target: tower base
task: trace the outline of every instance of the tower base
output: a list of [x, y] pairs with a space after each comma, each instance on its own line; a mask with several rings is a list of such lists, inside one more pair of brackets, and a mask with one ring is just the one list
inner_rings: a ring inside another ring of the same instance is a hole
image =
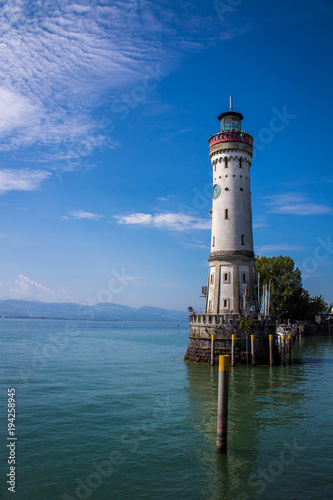
[[[253, 326], [252, 330], [246, 335], [240, 328], [240, 323], [241, 317], [237, 315], [191, 315], [190, 320], [189, 343], [184, 359], [186, 361], [192, 361], [206, 363], [211, 363], [211, 335], [215, 334], [214, 363], [217, 363], [219, 355], [231, 355], [231, 339], [233, 334], [236, 334], [235, 349], [235, 363], [251, 363], [251, 334], [255, 334], [255, 360], [256, 364], [269, 364], [269, 334], [275, 335], [276, 326], [274, 318], [256, 319], [251, 319]], [[274, 341], [274, 363], [280, 363], [280, 358], [279, 352]]]

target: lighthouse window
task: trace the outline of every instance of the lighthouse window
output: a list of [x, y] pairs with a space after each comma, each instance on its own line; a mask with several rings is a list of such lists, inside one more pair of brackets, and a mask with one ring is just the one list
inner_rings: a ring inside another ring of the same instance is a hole
[[214, 282], [214, 274], [211, 274], [210, 281], [211, 284], [215, 283]]
[[228, 158], [226, 158], [224, 159], [225, 163], [225, 168], [228, 168]]
[[224, 308], [228, 308], [228, 299], [224, 299], [223, 302], [223, 306]]
[[230, 283], [230, 273], [223, 273], [223, 282], [226, 283]]
[[216, 164], [214, 164], [214, 171], [216, 171]]
[[231, 119], [226, 119], [222, 121], [223, 125], [223, 130], [230, 130], [231, 126]]
[[227, 187], [226, 186], [225, 191], [229, 191], [231, 190]]
[[240, 188], [240, 191], [244, 191], [244, 189], [242, 188]]
[[215, 237], [214, 235], [213, 240], [212, 246], [215, 247]]
[[244, 272], [242, 275], [242, 281], [245, 282], [246, 282], [246, 275]]
[[244, 245], [245, 245], [245, 237], [242, 233], [241, 238], [241, 244]]
[[228, 174], [226, 174], [225, 177], [228, 177]]
[[242, 168], [242, 158], [240, 158], [239, 161], [239, 167]]
[[225, 209], [225, 220], [228, 220], [229, 218], [229, 214], [228, 209]]

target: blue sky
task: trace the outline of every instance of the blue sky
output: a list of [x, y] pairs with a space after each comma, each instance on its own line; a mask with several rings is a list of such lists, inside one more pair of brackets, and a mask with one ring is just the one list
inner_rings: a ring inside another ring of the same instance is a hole
[[106, 301], [138, 307], [145, 305], [178, 309], [204, 306], [200, 288], [207, 283], [212, 176], [208, 152], [208, 137], [218, 131], [217, 115], [228, 109], [229, 95], [233, 95], [235, 110], [244, 114], [243, 128], [255, 137], [255, 155], [251, 170], [252, 202], [255, 250], [261, 255], [290, 255], [302, 270], [304, 287], [313, 295], [322, 293], [327, 302], [332, 302], [333, 260], [333, 182], [331, 142], [332, 86], [332, 32], [333, 4], [330, 0], [265, 2], [260, 0], [192, 1], [37, 1], [14, 0], [1, 4], [0, 77], [0, 252], [1, 258], [0, 297], [91, 303]]

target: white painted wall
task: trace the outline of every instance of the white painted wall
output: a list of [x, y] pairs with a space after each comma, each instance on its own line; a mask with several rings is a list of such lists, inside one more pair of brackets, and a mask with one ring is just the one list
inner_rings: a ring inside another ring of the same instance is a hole
[[[239, 289], [240, 297], [242, 300], [245, 292], [245, 289], [248, 288], [249, 282], [249, 266], [239, 266]], [[245, 274], [245, 283], [243, 280], [243, 274]]]
[[208, 299], [207, 306], [209, 311], [213, 309], [214, 305], [214, 286], [216, 277], [215, 274], [215, 266], [211, 266], [209, 269], [209, 275], [208, 294]]
[[[223, 311], [224, 307], [224, 300], [228, 300], [228, 308], [233, 310], [233, 293], [232, 278], [233, 280], [232, 271], [232, 265], [224, 265], [219, 267], [221, 271], [220, 278], [220, 302], [219, 300], [220, 306], [220, 311], [224, 312]], [[229, 279], [227, 284], [224, 279], [226, 273]]]
[[[218, 184], [220, 188], [220, 195], [213, 201], [212, 224], [212, 232], [211, 245], [213, 244], [213, 237], [215, 237], [215, 246], [211, 247], [211, 251], [234, 250], [247, 250], [253, 252], [252, 218], [251, 209], [250, 176], [250, 166], [251, 160], [250, 155], [244, 152], [224, 153], [222, 152], [212, 157], [213, 181], [213, 185]], [[228, 157], [228, 168], [225, 168], [224, 157]], [[225, 221], [225, 210], [228, 209], [228, 215], [229, 219]], [[239, 165], [239, 157], [242, 157], [242, 169]], [[242, 233], [244, 236], [244, 245], [242, 245]]]

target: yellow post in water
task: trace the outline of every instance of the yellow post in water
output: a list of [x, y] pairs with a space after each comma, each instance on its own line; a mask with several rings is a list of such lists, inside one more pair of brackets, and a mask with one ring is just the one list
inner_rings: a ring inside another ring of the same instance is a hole
[[226, 451], [227, 447], [227, 434], [228, 412], [228, 395], [229, 373], [229, 355], [219, 355], [219, 369], [218, 392], [218, 405], [217, 428], [217, 451]]
[[215, 336], [213, 333], [211, 336], [211, 362], [212, 366], [214, 364], [215, 350]]
[[255, 364], [255, 354], [254, 345], [255, 335], [253, 334], [251, 334], [251, 358], [252, 362], [251, 360], [253, 367]]
[[281, 352], [282, 364], [285, 364], [286, 362], [286, 354], [285, 350], [286, 346], [285, 337], [287, 335], [283, 334], [282, 335], [282, 339]]
[[236, 338], [236, 334], [232, 334], [231, 341], [231, 365], [234, 366], [235, 364], [235, 348]]
[[270, 365], [271, 367], [274, 363], [273, 344], [273, 334], [269, 334], [269, 349]]
[[289, 333], [288, 338], [288, 348], [289, 360], [289, 364], [293, 363], [292, 362], [292, 335], [293, 334]]

